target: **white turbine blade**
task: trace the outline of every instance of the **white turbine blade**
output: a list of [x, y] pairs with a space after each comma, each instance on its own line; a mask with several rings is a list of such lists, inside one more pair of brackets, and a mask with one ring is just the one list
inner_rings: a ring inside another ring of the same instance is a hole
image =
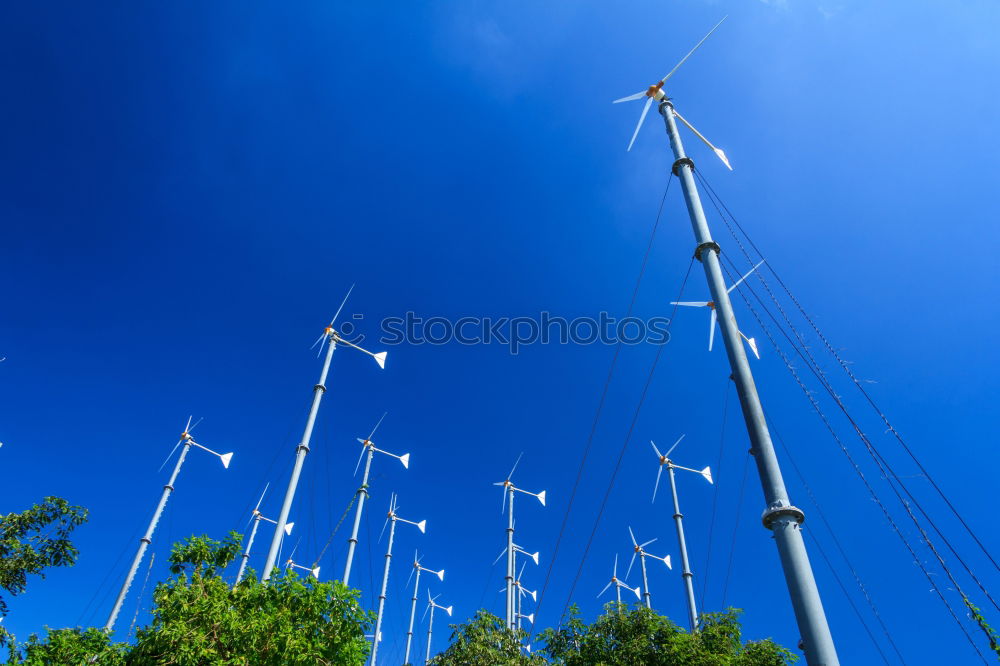
[[699, 472], [710, 484], [714, 484], [711, 473], [710, 467], [707, 466]]
[[672, 302], [669, 304], [678, 306], [701, 307], [706, 307], [710, 305], [710, 302]]
[[421, 618], [422, 622], [426, 617], [432, 605], [428, 604], [425, 608], [425, 610]]
[[643, 90], [639, 92], [613, 101], [612, 103], [614, 104], [641, 99], [647, 95], [647, 90]]
[[596, 595], [598, 598], [610, 587], [613, 582], [614, 581], [609, 581], [604, 588], [600, 591], [598, 595]]
[[614, 563], [613, 574], [613, 578], [617, 578], [617, 570], [618, 556], [616, 552]]
[[684, 438], [687, 434], [682, 434], [671, 447], [668, 451], [666, 455], [668, 457], [672, 452]]
[[453, 610], [453, 606], [448, 606], [450, 607], [446, 607], [442, 608], [447, 614], [450, 618], [452, 616]]
[[530, 590], [532, 591], [528, 591], [528, 592], [531, 596], [533, 601], [537, 602], [537, 590]]
[[527, 562], [523, 562], [522, 565], [521, 569], [517, 576], [517, 580], [519, 584], [519, 582], [521, 578], [526, 567]]
[[443, 582], [445, 573], [445, 569], [443, 569], [433, 573], [438, 576], [440, 581]]
[[493, 564], [494, 565], [507, 553], [507, 549], [505, 547], [494, 561]]
[[546, 502], [546, 491], [544, 490], [539, 493], [536, 496], [540, 502], [543, 507], [545, 506]]
[[734, 289], [748, 277], [758, 268], [766, 261], [762, 260], [763, 261], [758, 262], [755, 266], [732, 285], [727, 289], [727, 293], [731, 293]]
[[523, 450], [519, 455], [514, 464], [510, 472], [507, 477], [508, 482], [512, 478], [515, 470], [521, 460], [523, 456]]
[[717, 313], [715, 309], [716, 308], [712, 308], [710, 318], [710, 331], [708, 351], [712, 351], [714, 340], [715, 331], [717, 319]]
[[654, 490], [652, 498], [651, 503], [655, 503], [655, 498], [657, 493], [658, 487], [660, 481], [663, 468], [662, 464], [658, 466], [658, 471], [655, 484], [654, 486]]
[[632, 558], [631, 558], [629, 566], [625, 575], [626, 580], [634, 564], [636, 558], [638, 554], [637, 550], [636, 552], [633, 552]]
[[644, 549], [647, 546], [656, 541], [657, 541], [657, 538], [654, 538], [638, 546], [640, 549]]
[[524, 553], [526, 554], [532, 559], [536, 566], [539, 562], [539, 552], [534, 552], [536, 553]]
[[421, 533], [425, 533], [426, 529], [426, 520], [422, 520], [415, 524], [417, 526]]
[[377, 429], [380, 425], [384, 419], [387, 414], [387, 411], [383, 413], [383, 414], [373, 428], [370, 434], [367, 439], [370, 441]]
[[232, 452], [229, 453], [218, 455], [225, 469], [228, 469], [230, 463], [233, 456]]
[[353, 290], [355, 284], [352, 284], [344, 298], [340, 306], [336, 312], [331, 320], [330, 326], [332, 327], [339, 316], [350, 295]]
[[655, 453], [658, 458], [659, 458], [663, 457], [653, 441], [654, 440], [650, 440], [650, 442]]
[[678, 69], [714, 32], [728, 17], [727, 15], [706, 34], [688, 53], [681, 60], [661, 81], [666, 82]]
[[627, 151], [630, 151], [649, 110], [653, 101], [653, 97], [649, 97], [643, 108], [643, 110], [633, 135], [627, 147]]
[[193, 418], [193, 415], [189, 415], [184, 431], [185, 433], [189, 433], [191, 428], [191, 422]]
[[630, 526], [628, 526], [628, 530], [630, 535], [631, 540], [634, 546], [638, 546], [637, 541], [632, 530]]
[[171, 459], [174, 454], [183, 441], [183, 439], [180, 439], [171, 451], [158, 468], [157, 473], [159, 473], [170, 459]]
[[753, 338], [749, 338], [744, 334], [740, 330], [740, 334], [746, 341], [751, 350], [755, 357], [759, 360], [760, 358], [759, 351], [757, 347], [756, 342]]
[[284, 529], [285, 532], [287, 536], [290, 536], [294, 526], [294, 522], [286, 522]]
[[311, 346], [310, 349], [314, 348], [318, 345], [320, 345], [317, 355], [317, 358], [322, 353], [323, 345], [320, 344], [328, 335], [326, 331], [324, 331]]
[[674, 115], [703, 142], [714, 152], [729, 170], [733, 170], [724, 152], [720, 149], [716, 147], [703, 135], [695, 128], [674, 109]]
[[264, 497], [269, 487], [269, 481], [265, 486], [265, 487], [255, 508], [253, 514], [255, 515], [258, 511]]
[[[356, 467], [352, 476], [356, 476], [360, 467], [360, 463], [367, 451], [367, 445], [363, 447], [361, 453], [356, 464]], [[358, 440], [361, 441], [363, 440]]]
[[319, 579], [320, 567], [318, 566], [311, 569], [310, 572], [315, 579], [317, 580]]
[[372, 355], [378, 364], [380, 368], [384, 369], [385, 365], [385, 361], [387, 356], [387, 352], [382, 352], [373, 354]]
[[529, 623], [533, 624], [534, 622], [534, 613], [532, 613], [525, 616], [522, 616], [523, 618], [528, 620]]
[[[502, 498], [501, 515], [503, 515], [506, 509], [506, 504], [508, 492], [507, 488], [503, 486], [502, 493]], [[502, 482], [498, 483], [494, 483], [494, 485], [504, 486], [506, 485]]]
[[391, 518], [387, 517], [385, 522], [384, 522], [382, 530], [380, 532], [379, 537], [377, 543], [380, 543], [382, 537], [384, 533], [385, 529], [388, 524], [388, 523]]
[[633, 589], [626, 586], [625, 585], [626, 589], [630, 589], [635, 595], [637, 599], [641, 599], [641, 596], [639, 586], [637, 586]]
[[669, 554], [663, 558], [663, 560], [665, 564], [668, 568], [672, 570], [671, 558]]
[[408, 469], [409, 464], [410, 454], [406, 453], [398, 457], [405, 469]]

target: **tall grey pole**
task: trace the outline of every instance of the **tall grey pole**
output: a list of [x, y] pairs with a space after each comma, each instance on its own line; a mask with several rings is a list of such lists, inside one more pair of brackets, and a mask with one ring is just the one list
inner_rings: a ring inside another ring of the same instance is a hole
[[516, 629], [521, 630], [522, 596], [520, 588], [520, 582], [518, 579], [515, 592], [516, 596]]
[[692, 632], [696, 631], [698, 619], [693, 584], [693, 575], [690, 569], [683, 526], [683, 515], [680, 511], [673, 464], [668, 462], [668, 474], [672, 493], [674, 509], [674, 519], [678, 538], [682, 567], [682, 575], [686, 592], [689, 621], [689, 626]]
[[645, 564], [645, 554], [640, 552], [640, 561], [643, 584], [643, 596], [645, 604], [648, 609], [651, 609], [651, 603], [648, 583], [647, 572]]
[[375, 666], [380, 635], [385, 601], [387, 593], [387, 586], [390, 568], [396, 520], [395, 516], [391, 514], [390, 519], [389, 535], [382, 582], [378, 605], [374, 638], [371, 656], [370, 665]]
[[416, 606], [418, 598], [419, 581], [421, 570], [418, 565], [416, 569], [413, 596], [411, 602], [411, 610], [404, 657], [404, 664], [408, 664], [410, 655]]
[[[348, 550], [343, 579], [344, 585], [348, 585], [355, 549], [358, 542], [358, 532], [364, 504], [368, 494], [367, 489], [371, 463], [374, 453], [374, 448], [371, 446], [367, 446], [368, 449], [362, 483], [356, 494], [357, 507], [353, 523], [352, 534], [348, 541]], [[419, 577], [419, 569], [417, 574]]]
[[616, 583], [616, 593], [617, 597], [618, 611], [621, 612], [621, 595], [620, 593], [621, 585]]
[[250, 554], [261, 519], [260, 514], [254, 514], [253, 526], [244, 552], [242, 555], [242, 559], [235, 581], [234, 585], [238, 584], [241, 580], [245, 571]]
[[104, 630], [108, 632], [112, 631], [119, 612], [146, 550], [151, 543], [153, 534], [170, 495], [174, 489], [174, 484], [190, 448], [192, 440], [189, 436], [185, 436], [179, 457], [168, 482], [164, 487], [159, 501], [144, 536], [140, 538], [140, 543], [126, 578], [119, 592], [112, 610], [106, 623]]
[[506, 490], [509, 494], [509, 506], [507, 534], [507, 563], [506, 586], [506, 625], [510, 630], [515, 628], [513, 589], [514, 572], [515, 562], [513, 538], [514, 530], [514, 491], [511, 486]]
[[329, 343], [319, 381], [314, 387], [313, 398], [302, 439], [297, 448], [296, 457], [290, 480], [276, 524], [264, 569], [261, 575], [261, 581], [267, 581], [270, 577], [276, 562], [284, 530], [294, 497], [305, 458], [309, 450], [309, 445], [318, 410], [322, 397], [326, 390], [325, 384], [336, 344], [333, 338], [328, 335]]
[[693, 162], [686, 156], [677, 128], [672, 105], [667, 99], [659, 104], [659, 111], [663, 117], [675, 159], [673, 171], [679, 178], [697, 244], [695, 255], [703, 265], [738, 394], [767, 506], [762, 518], [764, 526], [772, 531], [777, 546], [808, 666], [836, 666], [839, 661], [801, 532], [804, 513], [790, 503], [750, 368], [740, 336], [719, 260], [720, 247], [712, 239], [693, 176]]
[[431, 656], [431, 649], [432, 631], [435, 607], [432, 602], [430, 607], [429, 624], [428, 623], [427, 641], [425, 663], [429, 665]]

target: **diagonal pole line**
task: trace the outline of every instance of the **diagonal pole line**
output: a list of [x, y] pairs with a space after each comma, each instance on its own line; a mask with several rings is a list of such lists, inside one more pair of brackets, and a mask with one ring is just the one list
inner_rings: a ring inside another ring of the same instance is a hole
[[[617, 459], [616, 463], [603, 498], [591, 532], [586, 545], [560, 617], [564, 617], [581, 574], [612, 490], [623, 458], [626, 451], [650, 386], [657, 366], [662, 354], [665, 344], [660, 344], [648, 374], [631, 422]], [[693, 265], [694, 257], [692, 257], [681, 285], [677, 299], [681, 299]], [[667, 328], [668, 334], [678, 307], [676, 304], [671, 313], [670, 321]]]
[[[550, 580], [569, 518], [590, 451], [617, 362], [621, 349], [622, 343], [620, 338], [617, 343], [595, 414], [580, 463], [577, 474], [556, 540], [536, 607], [536, 616], [540, 611]], [[668, 181], [662, 197], [657, 214], [635, 284], [626, 317], [630, 317], [636, 301], [637, 296], [653, 245], [662, 214], [666, 198], [673, 181], [673, 177], [668, 177]]]

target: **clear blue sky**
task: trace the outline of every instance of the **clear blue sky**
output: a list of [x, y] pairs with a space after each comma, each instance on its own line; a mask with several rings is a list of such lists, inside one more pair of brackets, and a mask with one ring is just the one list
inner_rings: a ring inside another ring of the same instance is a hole
[[[736, 171], [728, 173], [687, 133], [689, 151], [767, 256], [861, 376], [967, 519], [995, 553], [1000, 547], [994, 525], [996, 330], [998, 134], [995, 109], [1000, 9], [988, 1], [881, 3], [803, 0], [798, 2], [574, 2], [332, 3], [8, 4], [0, 21], [0, 193], [2, 293], [0, 511], [18, 510], [51, 493], [89, 507], [92, 520], [77, 533], [79, 565], [32, 582], [4, 624], [22, 637], [44, 625], [102, 624], [168, 471], [156, 472], [190, 413], [206, 418], [196, 433], [211, 448], [236, 452], [230, 471], [192, 451], [155, 538], [152, 580], [162, 579], [171, 540], [242, 528], [265, 481], [273, 485], [263, 509], [276, 514], [320, 364], [309, 348], [351, 283], [358, 283], [348, 309], [372, 341], [381, 319], [412, 311], [424, 316], [593, 316], [625, 310], [672, 159], [656, 116], [625, 154], [640, 106], [609, 104], [661, 77], [722, 14], [731, 18], [668, 85], [680, 111], [728, 153]], [[542, 553], [542, 567], [525, 573], [525, 585], [540, 588], [613, 350], [606, 346], [533, 345], [512, 357], [502, 345], [393, 346], [385, 372], [357, 353], [338, 351], [293, 516], [301, 560], [314, 559], [355, 489], [356, 440], [388, 409], [378, 443], [413, 456], [411, 470], [377, 459], [368, 516], [375, 539], [392, 490], [399, 492], [403, 517], [429, 520], [426, 536], [400, 529], [384, 630], [386, 659], [401, 661], [409, 594], [401, 589], [414, 546], [448, 576], [433, 588], [464, 619], [482, 605], [502, 614], [502, 566], [489, 567], [504, 541], [498, 482], [522, 450], [519, 484], [549, 491], [549, 507], [519, 502], [517, 542]], [[975, 663], [976, 658], [772, 352], [763, 342], [758, 377], [764, 401], [910, 664]], [[587, 618], [595, 616], [615, 552], [628, 562], [627, 525], [678, 557], [668, 506], [648, 503], [655, 472], [647, 440], [667, 443], [687, 432], [678, 463], [716, 466], [727, 369], [722, 351], [706, 352], [703, 312], [680, 312], [575, 594]], [[625, 348], [538, 623], [550, 627], [558, 619], [655, 348]], [[743, 502], [727, 603], [744, 608], [746, 635], [794, 645], [798, 637], [773, 543], [759, 523], [762, 495], [752, 472]], [[710, 568], [704, 569], [714, 489], [693, 476], [680, 481], [696, 580], [710, 610], [720, 607], [747, 441], [731, 399]], [[667, 315], [694, 246], [677, 187], [673, 187], [636, 308], [641, 316]], [[877, 663], [878, 656], [814, 548], [814, 564], [843, 664]], [[678, 570], [650, 574], [654, 606], [683, 624], [682, 580]], [[355, 581], [371, 601], [384, 550], [363, 530]], [[853, 392], [844, 394], [877, 444], [898, 461], [898, 449]], [[322, 561], [324, 578], [340, 575], [348, 533], [344, 525]], [[949, 532], [989, 587], [998, 578], [955, 532]], [[792, 500], [815, 514], [796, 475], [785, 469]], [[124, 630], [134, 615], [145, 563], [118, 622]], [[839, 573], [888, 650], [847, 571]], [[695, 271], [686, 296], [708, 296], [702, 273]], [[830, 553], [834, 548], [819, 523], [806, 522]], [[934, 518], [951, 530], [949, 515], [928, 499]], [[744, 330], [756, 327], [736, 300]]]

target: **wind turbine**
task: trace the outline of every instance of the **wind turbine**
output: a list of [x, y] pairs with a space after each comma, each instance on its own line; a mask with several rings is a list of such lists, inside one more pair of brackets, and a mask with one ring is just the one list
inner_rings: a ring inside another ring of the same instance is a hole
[[[520, 492], [537, 498], [544, 508], [547, 494], [545, 490], [538, 493], [533, 493], [514, 486], [511, 479], [521, 458], [522, 454], [518, 458], [507, 477], [504, 481], [492, 484], [503, 488], [502, 511], [509, 505], [507, 536], [507, 572], [505, 577], [506, 583], [506, 618], [507, 628], [515, 629], [515, 603], [513, 591], [513, 584], [515, 568], [515, 550], [513, 541], [514, 529], [514, 492]], [[534, 556], [537, 565], [537, 552]]]
[[706, 466], [702, 471], [677, 465], [668, 457], [684, 437], [683, 434], [670, 448], [666, 454], [661, 454], [653, 441], [650, 441], [659, 463], [657, 477], [653, 495], [653, 502], [655, 502], [656, 493], [663, 468], [667, 468], [672, 492], [674, 511], [674, 517], [678, 538], [682, 567], [682, 576], [685, 584], [689, 617], [689, 624], [692, 632], [697, 629], [698, 621], [693, 584], [693, 575], [690, 569], [683, 526], [683, 515], [680, 511], [675, 479], [674, 468], [699, 474], [711, 484], [713, 481], [710, 468]]
[[[717, 320], [717, 314], [714, 301], [707, 301], [703, 302], [671, 302], [671, 305], [694, 307], [707, 307], [711, 310], [710, 320], [709, 351], [712, 351]], [[737, 329], [738, 333], [747, 343], [755, 357], [759, 360], [760, 358], [759, 351], [754, 338], [750, 338]], [[727, 295], [731, 292], [760, 266], [765, 262], [762, 260], [726, 290]]]
[[[696, 244], [694, 255], [703, 264], [712, 302], [718, 314], [723, 341], [740, 401], [766, 504], [761, 522], [774, 538], [809, 666], [835, 666], [839, 661], [800, 527], [804, 520], [804, 512], [792, 504], [785, 486], [753, 377], [743, 346], [719, 258], [721, 247], [713, 240], [694, 179], [694, 162], [685, 154], [676, 119], [693, 129], [677, 112], [673, 102], [662, 90], [664, 83], [705, 40], [702, 39], [667, 76], [645, 91], [625, 99], [639, 99], [647, 95], [647, 110], [654, 98], [659, 101], [658, 110], [663, 118], [674, 160], [672, 172], [680, 181]], [[723, 155], [701, 135], [696, 133], [722, 159]]]
[[521, 577], [527, 564], [525, 561], [521, 568], [514, 583], [516, 589], [517, 597], [516, 618], [517, 616], [517, 628], [521, 629], [521, 618], [527, 619], [530, 623], [534, 624], [534, 614], [522, 615], [522, 601], [524, 596], [530, 596], [532, 600], [537, 602], [537, 590], [528, 590], [524, 588], [521, 582]]
[[286, 562], [286, 568], [298, 569], [309, 573], [315, 580], [319, 580], [320, 566], [310, 567], [298, 564], [290, 556]]
[[415, 550], [413, 565], [411, 572], [411, 576], [415, 575], [414, 587], [407, 636], [404, 660], [404, 664], [410, 663], [409, 657], [410, 655], [416, 605], [418, 597], [420, 575], [423, 570], [438, 577], [443, 583], [444, 575], [444, 569], [436, 571], [426, 568], [421, 565], [421, 559]]
[[372, 353], [344, 339], [334, 327], [336, 321], [353, 289], [352, 285], [334, 316], [314, 345], [324, 342], [329, 343], [318, 383], [314, 387], [313, 396], [302, 439], [296, 449], [296, 457], [289, 483], [275, 527], [264, 569], [261, 575], [262, 582], [268, 580], [277, 560], [281, 540], [297, 487], [303, 464], [307, 454], [319, 406], [323, 395], [326, 391], [325, 385], [333, 355], [338, 343], [354, 348], [374, 358], [380, 368], [384, 368], [386, 352]]
[[347, 585], [349, 580], [356, 546], [358, 542], [358, 533], [364, 504], [368, 494], [368, 483], [371, 465], [374, 454], [378, 452], [398, 459], [406, 469], [408, 469], [410, 454], [396, 455], [375, 447], [372, 437], [386, 415], [385, 412], [370, 433], [368, 437], [364, 439], [358, 438], [358, 442], [362, 443], [363, 447], [356, 466], [355, 476], [363, 456], [366, 460], [362, 482], [356, 493], [357, 506], [353, 524], [352, 533], [348, 541], [348, 550], [343, 579], [344, 584]]
[[634, 593], [637, 599], [640, 599], [640, 592], [638, 587], [634, 588], [629, 587], [623, 580], [618, 579], [617, 574], [618, 555], [616, 553], [614, 562], [613, 575], [611, 579], [596, 597], [600, 597], [613, 583], [616, 587], [616, 592], [618, 607], [620, 613], [622, 604], [621, 597], [621, 589], [624, 588]]
[[[251, 520], [253, 524], [235, 581], [234, 586], [238, 584], [241, 580], [245, 571], [258, 528], [261, 521], [276, 524], [277, 521], [267, 518], [258, 510], [270, 484], [267, 484], [256, 506], [251, 515]], [[291, 534], [294, 524], [293, 522], [287, 522], [284, 527], [284, 531], [287, 536]]]
[[200, 444], [194, 440], [190, 433], [193, 428], [190, 416], [186, 426], [173, 450], [167, 458], [168, 461], [178, 447], [182, 447], [178, 459], [168, 482], [163, 488], [161, 496], [144, 536], [140, 538], [140, 543], [126, 578], [119, 592], [104, 629], [108, 632], [112, 631], [122, 605], [146, 550], [151, 543], [153, 534], [167, 502], [174, 489], [174, 485], [190, 448], [195, 447], [219, 457], [225, 469], [229, 466], [233, 453], [220, 454]]
[[[385, 562], [377, 613], [375, 631], [375, 636], [380, 636], [390, 567], [396, 522], [402, 522], [417, 527], [421, 533], [425, 533], [426, 525], [426, 520], [415, 522], [400, 518], [397, 513], [398, 507], [395, 493], [393, 493], [390, 500], [390, 506], [387, 516], [386, 522], [383, 526], [383, 533], [387, 523], [389, 527], [389, 532]], [[376, 639], [373, 643], [370, 666], [375, 666], [379, 642]]]
[[427, 636], [427, 643], [425, 664], [429, 664], [431, 656], [431, 646], [433, 622], [435, 609], [440, 609], [445, 611], [451, 618], [453, 609], [452, 606], [445, 607], [436, 603], [436, 599], [440, 597], [440, 594], [436, 596], [432, 597], [428, 589], [428, 606], [424, 614], [426, 617], [428, 610], [430, 614]]
[[637, 555], [640, 559], [640, 563], [643, 583], [642, 590], [643, 599], [647, 608], [651, 608], [651, 597], [649, 589], [645, 558], [648, 557], [664, 562], [668, 569], [672, 569], [670, 554], [663, 557], [653, 555], [645, 550], [645, 547], [656, 541], [656, 537], [639, 545], [629, 525], [629, 534], [634, 547], [633, 555], [626, 573], [627, 578], [635, 561]]

